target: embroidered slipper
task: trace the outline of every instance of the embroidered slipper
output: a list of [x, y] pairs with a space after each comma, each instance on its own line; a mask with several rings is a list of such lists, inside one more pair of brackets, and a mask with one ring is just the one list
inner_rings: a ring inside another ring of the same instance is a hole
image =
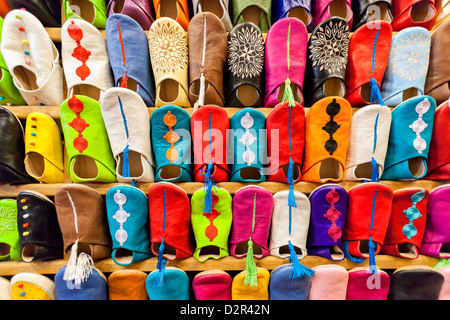
[[151, 139], [155, 157], [156, 169], [155, 181], [192, 182], [192, 168], [191, 157], [192, 151], [191, 128], [191, 117], [188, 112], [179, 106], [171, 105], [167, 105], [156, 109], [151, 116]]
[[76, 19], [71, 19], [64, 23], [61, 30], [62, 59], [67, 87], [67, 96], [78, 95], [83, 95], [99, 101], [106, 90], [114, 86], [113, 75], [111, 71], [110, 62], [106, 40], [99, 30], [87, 21]]
[[232, 215], [232, 198], [227, 190], [216, 187], [212, 187], [211, 194], [212, 202], [208, 204], [207, 196], [208, 198], [207, 188], [201, 188], [194, 193], [191, 198], [191, 223], [195, 238], [196, 246], [193, 256], [200, 262], [206, 261], [211, 258], [218, 259], [229, 256], [228, 239], [230, 233], [233, 216]]
[[428, 69], [431, 39], [429, 31], [421, 27], [411, 27], [402, 30], [395, 35], [392, 40], [387, 66], [381, 87], [381, 95], [385, 104], [394, 107], [411, 97], [415, 96], [419, 96], [424, 94], [425, 81]]
[[156, 88], [156, 96], [155, 104], [157, 108], [168, 104], [176, 105], [182, 107], [192, 107], [189, 99], [188, 78], [188, 68], [189, 62], [188, 53], [188, 38], [187, 34], [180, 24], [170, 18], [163, 17], [157, 20], [150, 29], [148, 35], [148, 39], [152, 68], [155, 76]]
[[250, 286], [245, 284], [246, 274], [245, 270], [234, 276], [232, 283], [232, 300], [269, 300], [269, 291], [270, 273], [267, 269], [258, 267], [257, 270], [257, 278], [258, 286]]
[[0, 224], [5, 227], [2, 229], [4, 230], [0, 236], [0, 261], [21, 261], [21, 249], [20, 238], [17, 223], [17, 204], [15, 199], [0, 199]]
[[141, 190], [132, 186], [116, 186], [108, 190], [105, 198], [107, 218], [112, 242], [112, 248], [111, 257], [116, 264], [121, 265], [129, 265], [133, 263], [149, 259], [152, 255], [150, 247], [149, 219], [148, 200], [146, 194]]
[[370, 104], [383, 104], [382, 98], [380, 92], [380, 86], [382, 82], [388, 60], [389, 53], [392, 39], [392, 28], [390, 24], [383, 20], [377, 20], [359, 27], [350, 37], [348, 62], [346, 70], [346, 93], [345, 97], [353, 107], [359, 107]]
[[164, 279], [164, 284], [161, 286], [155, 286], [158, 276], [158, 270], [152, 271], [148, 276], [146, 280], [146, 287], [148, 295], [150, 300], [189, 300], [189, 284], [190, 284], [188, 275], [182, 270], [178, 268], [174, 267], [166, 267]]
[[295, 279], [291, 279], [290, 275], [291, 267], [288, 263], [274, 268], [270, 274], [269, 286], [270, 300], [308, 300], [309, 293], [310, 289], [311, 277], [304, 275], [301, 277]]
[[406, 266], [397, 268], [391, 275], [391, 283], [388, 300], [438, 300], [444, 281], [444, 276], [438, 271], [431, 267], [424, 265], [420, 265], [418, 266]]
[[[7, 2], [11, 9], [20, 9], [25, 10], [31, 13], [42, 22], [45, 27], [61, 27], [61, 0], [46, 0], [42, 1], [38, 0], [8, 0]], [[0, 4], [3, 6], [3, 2]]]
[[422, 27], [426, 29], [430, 30], [434, 22], [437, 11], [434, 4], [436, 0], [392, 0], [392, 13], [393, 17], [392, 26], [394, 31], [399, 31], [406, 28], [414, 26]]
[[404, 188], [399, 190], [394, 191], [393, 195], [392, 208], [389, 224], [381, 251], [381, 253], [408, 259], [416, 259], [419, 255], [419, 250], [424, 233], [427, 216], [427, 207], [429, 196], [428, 190], [417, 188]]
[[392, 117], [391, 116], [391, 110], [386, 106], [376, 104], [362, 107], [353, 113], [351, 121], [346, 162], [344, 176], [344, 181], [366, 181], [379, 182], [381, 176], [384, 170], [384, 166], [388, 145]]
[[223, 73], [228, 51], [227, 34], [224, 25], [216, 15], [210, 12], [203, 12], [195, 15], [189, 25], [188, 35], [189, 51], [189, 96], [191, 104], [195, 109], [209, 104], [223, 107], [225, 98], [224, 96]]
[[65, 20], [75, 19], [79, 19], [84, 20], [98, 29], [105, 29], [107, 18], [107, 8], [105, 0], [64, 0], [64, 14]]
[[54, 199], [58, 221], [61, 229], [64, 245], [64, 251], [68, 256], [66, 267], [63, 278], [65, 280], [72, 281], [76, 286], [88, 280], [94, 267], [94, 261], [105, 259], [111, 257], [111, 239], [108, 228], [107, 217], [105, 211], [105, 204], [102, 196], [96, 190], [85, 185], [75, 184], [68, 184], [61, 187], [55, 192]]
[[344, 172], [347, 154], [349, 135], [352, 112], [351, 106], [348, 101], [340, 97], [325, 97], [314, 104], [311, 108], [306, 116], [305, 126], [306, 130], [305, 141], [305, 147], [302, 174], [302, 180], [306, 181], [315, 182], [342, 181], [344, 178]]
[[189, 5], [187, 0], [166, 1], [160, 0], [153, 0], [153, 3], [156, 15], [156, 20], [164, 17], [168, 17], [177, 21], [182, 27], [187, 32], [190, 21]]
[[60, 130], [55, 120], [45, 113], [37, 112], [32, 112], [27, 117], [25, 131], [25, 168], [28, 174], [40, 182], [49, 183], [60, 183], [64, 182], [64, 160], [62, 140]]
[[135, 92], [129, 89], [123, 88], [111, 88], [106, 91], [101, 100], [101, 112], [109, 139], [112, 153], [113, 153], [116, 165], [115, 171], [119, 182], [130, 182], [134, 184], [137, 182], [154, 182], [154, 165], [150, 135], [151, 130], [150, 125], [150, 116], [147, 107], [139, 95]]
[[382, 180], [401, 180], [405, 179], [410, 180], [423, 178], [427, 172], [427, 165], [426, 161], [433, 129], [434, 114], [436, 107], [436, 103], [434, 99], [429, 96], [418, 96], [407, 100], [392, 110], [392, 119], [387, 152], [385, 160], [385, 169], [382, 176]]
[[238, 25], [244, 22], [251, 22], [258, 26], [263, 33], [267, 33], [271, 25], [271, 18], [272, 4], [270, 0], [258, 0], [254, 1], [244, 0], [232, 0], [232, 20], [234, 26]]
[[221, 20], [224, 25], [227, 32], [230, 32], [233, 26], [229, 12], [229, 0], [193, 0], [193, 13], [194, 15], [201, 12], [212, 12]]
[[431, 36], [431, 43], [429, 63], [428, 71], [425, 84], [425, 94], [432, 97], [436, 100], [437, 106], [448, 100], [450, 93], [450, 89], [449, 85], [450, 79], [449, 75], [450, 70], [448, 68], [450, 60], [446, 55], [440, 53], [448, 47], [449, 41], [446, 35], [447, 35], [450, 30], [450, 20], [447, 20], [434, 30]]
[[57, 300], [56, 289], [54, 281], [49, 278], [48, 276], [36, 273], [26, 272], [22, 272], [14, 275], [11, 279], [12, 300], [35, 300], [39, 301], [50, 300]]
[[154, 77], [151, 68], [144, 68], [141, 66], [150, 66], [150, 60], [149, 48], [147, 40], [147, 35], [144, 30], [135, 20], [123, 14], [113, 14], [108, 19], [106, 25], [106, 34], [108, 53], [114, 77], [115, 87], [127, 88], [138, 93], [145, 103], [147, 107], [155, 107], [155, 90]]
[[351, 5], [353, 14], [353, 22], [351, 30], [354, 31], [367, 23], [371, 23], [377, 20], [384, 20], [391, 24], [392, 20], [391, 6], [392, 0], [361, 0], [359, 1], [352, 1]]
[[279, 0], [272, 2], [272, 23], [274, 23], [281, 19], [288, 17], [294, 17], [300, 19], [304, 23], [308, 30], [308, 31], [312, 31], [314, 25], [312, 13], [312, 7], [311, 0], [295, 0], [293, 1]]
[[17, 197], [17, 222], [21, 251], [21, 259], [23, 262], [44, 261], [63, 259], [64, 254], [63, 249], [63, 241], [61, 232], [57, 217], [55, 205], [48, 197], [40, 193], [33, 191], [21, 191]]
[[343, 235], [344, 247], [344, 252], [347, 259], [353, 262], [362, 263], [364, 259], [369, 258], [369, 271], [372, 273], [377, 273], [375, 258], [380, 251], [388, 228], [391, 212], [393, 195], [393, 191], [390, 187], [378, 182], [367, 182], [348, 189], [349, 203]]
[[226, 272], [222, 270], [218, 269], [214, 269], [201, 272], [195, 275], [194, 279], [192, 281], [192, 289], [196, 300], [202, 301], [205, 300], [231, 300], [231, 295], [232, 277]]
[[450, 222], [449, 218], [450, 214], [448, 203], [448, 198], [450, 195], [450, 185], [443, 185], [432, 189], [429, 193], [429, 197], [427, 211], [427, 218], [422, 241], [420, 248], [420, 254], [446, 259], [450, 258], [450, 252], [449, 248], [450, 238]]
[[153, 8], [150, 0], [137, 1], [131, 0], [126, 0], [122, 1], [118, 0], [110, 0], [107, 5], [107, 9], [108, 17], [116, 13], [122, 14], [128, 16], [137, 22], [144, 30], [148, 30], [155, 19], [152, 12]]
[[347, 269], [341, 265], [331, 264], [325, 264], [314, 267], [315, 275], [311, 278], [309, 294], [308, 300], [346, 300], [347, 287], [349, 275]]
[[311, 213], [307, 241], [307, 249], [309, 255], [319, 256], [336, 261], [345, 259], [342, 247], [342, 236], [346, 218], [348, 203], [348, 195], [346, 190], [342, 186], [330, 184], [326, 184], [316, 188], [310, 193], [309, 198], [311, 209]]
[[23, 184], [36, 182], [26, 171], [24, 163], [25, 156], [24, 131], [21, 121], [17, 118], [15, 114], [5, 107], [0, 106], [0, 134], [2, 143], [0, 145], [0, 184]]
[[64, 280], [64, 276], [67, 266], [63, 266], [55, 275], [54, 279], [56, 290], [57, 300], [73, 300], [95, 301], [108, 300], [108, 294], [107, 279], [104, 273], [95, 267], [91, 270], [91, 274], [87, 280], [80, 284], [75, 285], [72, 281], [68, 281]]
[[12, 298], [11, 281], [3, 277], [0, 277], [0, 300], [5, 301], [13, 300]]
[[149, 300], [147, 292], [145, 283], [147, 278], [147, 273], [139, 270], [126, 269], [112, 272], [108, 277], [107, 281], [108, 291], [108, 296], [109, 300], [131, 300], [135, 301], [140, 300]]
[[346, 92], [345, 83], [345, 76], [348, 59], [348, 51], [350, 34], [348, 25], [344, 18], [334, 17], [322, 21], [313, 31], [309, 39], [306, 78], [310, 80], [306, 82], [307, 91], [309, 94], [306, 98], [306, 105], [310, 107], [319, 100], [327, 96], [337, 96], [344, 97]]
[[390, 276], [384, 270], [378, 269], [375, 277], [367, 268], [356, 267], [348, 271], [348, 279], [346, 300], [387, 300], [391, 283]]
[[319, 0], [314, 3], [313, 10], [313, 19], [316, 26], [320, 24], [323, 21], [332, 17], [339, 17], [344, 19], [348, 24], [350, 31], [353, 23], [353, 12], [351, 6], [352, 0]]
[[266, 135], [264, 131], [266, 128], [266, 118], [263, 113], [256, 109], [252, 108], [244, 108], [233, 115], [230, 120], [230, 128], [229, 143], [233, 145], [234, 151], [230, 154], [233, 154], [233, 161], [231, 167], [231, 181], [240, 182], [261, 182], [266, 180], [264, 165], [267, 162], [263, 155], [266, 145]]
[[266, 36], [265, 49], [265, 94], [266, 92], [264, 107], [274, 107], [280, 103], [289, 100], [292, 106], [294, 102], [304, 105], [303, 90], [304, 78], [306, 66], [307, 52], [308, 32], [303, 22], [296, 18], [285, 18], [276, 22], [270, 29]]
[[244, 22], [233, 28], [228, 35], [228, 55], [224, 73], [225, 85], [226, 105], [229, 107], [264, 107], [263, 75], [264, 65], [264, 52], [265, 48], [263, 35], [257, 26], [249, 22]]
[[14, 84], [17, 88], [28, 105], [49, 105], [51, 106], [60, 105], [64, 99], [63, 88], [63, 72], [59, 60], [60, 54], [41, 22], [33, 15], [26, 11], [17, 9], [9, 12], [4, 21], [2, 32], [1, 51], [9, 71], [12, 76]]

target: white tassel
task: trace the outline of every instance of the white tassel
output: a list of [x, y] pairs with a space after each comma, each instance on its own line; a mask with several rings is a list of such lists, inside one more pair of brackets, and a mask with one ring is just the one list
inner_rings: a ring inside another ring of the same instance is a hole
[[93, 260], [90, 255], [87, 254], [83, 252], [78, 256], [78, 261], [76, 267], [75, 279], [74, 280], [75, 284], [80, 284], [88, 279], [89, 277], [92, 273], [92, 269], [94, 268], [94, 264]]
[[77, 260], [78, 242], [78, 238], [72, 246], [70, 255], [68, 260], [63, 278], [63, 279], [67, 281], [74, 280], [75, 278]]

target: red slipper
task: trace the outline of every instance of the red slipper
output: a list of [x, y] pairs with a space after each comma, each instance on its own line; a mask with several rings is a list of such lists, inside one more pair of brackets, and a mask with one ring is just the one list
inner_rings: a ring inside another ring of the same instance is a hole
[[394, 31], [399, 31], [406, 28], [415, 26], [420, 27], [430, 30], [432, 28], [437, 12], [435, 5], [435, 0], [392, 0], [392, 13], [393, 17], [392, 26]]

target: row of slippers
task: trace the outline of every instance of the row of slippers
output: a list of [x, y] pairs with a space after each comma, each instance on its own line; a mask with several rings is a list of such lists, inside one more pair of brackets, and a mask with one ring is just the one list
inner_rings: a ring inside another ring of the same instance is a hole
[[[355, 30], [372, 19], [373, 11], [381, 18], [391, 23], [396, 31], [407, 27], [418, 26], [430, 28], [440, 20], [447, 2], [438, 0], [411, 0], [407, 1], [395, 0], [367, 1], [299, 0], [295, 1], [281, 0], [255, 0], [251, 1], [207, 0], [176, 0], [171, 1], [163, 0], [146, 0], [137, 2], [130, 0], [121, 1], [113, 0], [91, 0], [87, 1], [71, 0], [65, 0], [63, 5], [64, 19], [78, 18], [86, 20], [100, 29], [105, 28], [107, 17], [115, 13], [120, 13], [128, 15], [137, 21], [144, 29], [148, 29], [155, 20], [164, 17], [169, 17], [177, 21], [187, 30], [192, 15], [201, 12], [212, 12], [222, 21], [227, 31], [231, 30], [233, 26], [243, 22], [251, 22], [257, 24], [265, 33], [272, 24], [285, 17], [297, 17], [303, 21], [310, 31], [324, 20], [334, 16], [342, 17], [348, 22], [349, 26]], [[4, 16], [11, 8], [19, 9], [24, 8], [37, 15], [46, 27], [61, 27], [61, 2], [57, 0], [37, 1], [9, 0], [1, 0], [2, 8], [0, 14]]]
[[14, 275], [10, 280], [0, 277], [0, 300], [220, 300], [224, 301], [229, 300], [450, 300], [450, 267], [446, 260], [432, 268], [427, 266], [412, 266], [399, 268], [393, 271], [391, 275], [382, 270], [377, 273], [380, 277], [376, 278], [365, 268], [356, 268], [348, 270], [338, 265], [322, 265], [312, 268], [315, 272], [314, 277], [289, 278], [290, 264], [281, 265], [270, 272], [263, 268], [258, 268], [258, 286], [249, 286], [244, 283], [245, 271], [234, 275], [218, 269], [196, 273], [193, 278], [181, 269], [174, 267], [167, 267], [163, 286], [155, 285], [158, 270], [148, 273], [132, 269], [116, 271], [106, 275], [97, 268], [93, 268], [90, 276], [84, 283], [76, 284], [64, 279], [66, 265], [60, 269], [54, 277], [33, 273], [24, 272]]
[[[7, 15], [3, 26], [1, 50], [5, 63], [2, 70], [6, 75], [1, 83], [3, 104], [60, 105], [66, 96], [81, 94], [99, 101], [107, 89], [117, 86], [127, 87], [137, 92], [148, 107], [158, 107], [169, 104], [187, 107], [209, 104], [231, 107], [274, 107], [282, 98], [285, 90], [291, 91], [292, 99], [305, 106], [311, 106], [325, 96], [344, 96], [354, 108], [377, 102], [394, 107], [409, 97], [424, 94], [430, 95], [440, 104], [449, 97], [447, 63], [445, 52], [445, 35], [450, 23], [444, 23], [430, 36], [429, 31], [421, 27], [406, 28], [393, 37], [391, 25], [384, 21], [377, 21], [363, 25], [350, 37], [347, 23], [341, 18], [336, 17], [325, 20], [315, 28], [309, 40], [306, 26], [298, 18], [282, 18], [270, 28], [265, 41], [261, 32], [253, 23], [243, 23], [235, 27], [228, 35], [219, 19], [213, 13], [199, 13], [194, 16], [187, 32], [172, 18], [159, 18], [152, 26], [148, 34], [130, 17], [120, 14], [109, 16], [106, 28], [106, 40], [99, 30], [84, 20], [69, 19], [62, 28], [62, 69], [59, 62], [60, 54], [37, 18], [28, 12], [13, 10]], [[63, 70], [67, 86], [67, 95], [63, 93]]]

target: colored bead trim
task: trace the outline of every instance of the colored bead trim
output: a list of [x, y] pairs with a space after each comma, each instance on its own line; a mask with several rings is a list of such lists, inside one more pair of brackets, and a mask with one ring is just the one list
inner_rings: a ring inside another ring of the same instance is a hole
[[250, 147], [257, 139], [250, 131], [254, 124], [254, 120], [248, 112], [241, 119], [240, 123], [245, 130], [245, 132], [241, 138], [238, 141], [245, 145], [245, 150], [242, 157], [243, 157], [244, 162], [249, 166], [255, 161], [256, 157], [255, 152], [251, 151]]
[[338, 227], [337, 226], [335, 222], [340, 217], [341, 213], [340, 211], [335, 208], [334, 204], [338, 202], [340, 198], [340, 197], [339, 193], [335, 191], [335, 188], [332, 188], [332, 192], [331, 190], [326, 196], [326, 199], [328, 203], [329, 203], [331, 207], [327, 210], [326, 214], [324, 214], [324, 218], [328, 219], [331, 223], [332, 224], [330, 228], [328, 230], [328, 235], [335, 243], [342, 235], [342, 230]]
[[174, 147], [175, 144], [181, 139], [179, 135], [175, 132], [173, 131], [173, 127], [177, 124], [177, 119], [175, 115], [173, 115], [169, 110], [166, 115], [163, 117], [163, 121], [166, 126], [168, 126], [169, 130], [163, 137], [171, 146], [166, 152], [166, 158], [172, 163], [179, 157], [179, 153], [178, 152]]
[[121, 246], [126, 242], [128, 238], [128, 233], [124, 230], [123, 226], [124, 224], [130, 216], [130, 214], [126, 212], [123, 208], [123, 206], [127, 201], [127, 199], [125, 195], [120, 192], [120, 190], [117, 190], [116, 194], [114, 194], [114, 200], [119, 206], [119, 211], [118, 209], [112, 218], [116, 220], [119, 224], [120, 225], [119, 230], [116, 231], [115, 235], [115, 239], [119, 242]]
[[428, 111], [430, 107], [430, 103], [426, 97], [425, 99], [418, 104], [415, 109], [418, 115], [418, 119], [411, 124], [409, 128], [413, 130], [416, 135], [416, 139], [414, 140], [413, 145], [416, 150], [420, 154], [425, 150], [427, 146], [427, 142], [422, 138], [420, 134], [429, 126], [422, 118], [424, 114]]
[[80, 42], [83, 37], [83, 32], [81, 28], [74, 23], [72, 20], [71, 23], [68, 27], [68, 33], [71, 38], [76, 42], [77, 46], [72, 54], [73, 57], [83, 63], [82, 65], [76, 69], [76, 73], [79, 78], [83, 81], [90, 76], [91, 72], [89, 68], [86, 63], [91, 55], [91, 52], [86, 49], [82, 46]]
[[417, 203], [421, 201], [425, 196], [425, 191], [423, 188], [421, 191], [416, 193], [411, 196], [412, 206], [402, 212], [405, 214], [409, 221], [409, 223], [402, 227], [402, 233], [409, 239], [410, 239], [416, 235], [418, 231], [416, 227], [413, 225], [413, 221], [421, 217], [422, 217], [422, 215], [418, 209], [416, 207]]
[[[203, 215], [210, 221], [210, 225], [205, 229], [205, 234], [207, 237], [211, 242], [216, 238], [218, 234], [218, 230], [216, 226], [212, 222], [221, 214], [216, 209], [212, 208], [211, 213], [204, 212]], [[212, 192], [212, 207], [219, 202], [219, 197]]]

